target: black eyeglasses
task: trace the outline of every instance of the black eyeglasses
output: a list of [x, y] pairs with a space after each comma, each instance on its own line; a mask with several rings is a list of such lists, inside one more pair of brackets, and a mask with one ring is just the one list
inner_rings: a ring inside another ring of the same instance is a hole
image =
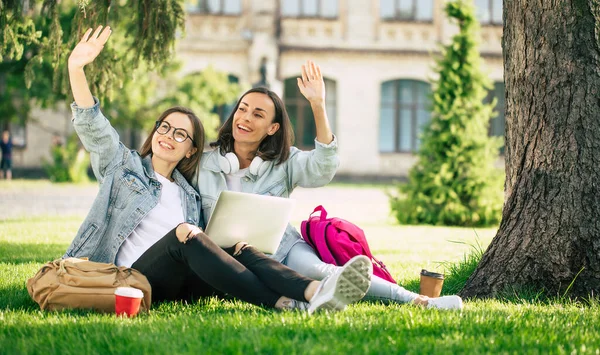
[[[194, 141], [189, 135], [185, 129], [181, 128], [176, 128], [172, 127], [174, 128], [172, 136], [176, 142], [182, 143], [189, 138], [195, 146]], [[168, 122], [164, 121], [156, 121], [156, 132], [162, 135], [166, 134], [171, 130], [172, 126]]]

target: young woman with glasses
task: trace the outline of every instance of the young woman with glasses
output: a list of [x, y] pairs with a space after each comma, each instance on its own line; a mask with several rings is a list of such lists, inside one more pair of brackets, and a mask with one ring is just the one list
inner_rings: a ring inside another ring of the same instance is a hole
[[111, 35], [111, 28], [99, 26], [93, 33], [89, 28], [71, 54], [67, 63], [74, 102], [72, 106], [74, 127], [86, 149], [90, 152], [93, 170], [100, 184], [100, 189], [91, 209], [64, 257], [88, 257], [92, 261], [112, 263], [137, 269], [147, 277], [152, 287], [152, 300], [187, 300], [209, 295], [230, 295], [254, 304], [281, 309], [305, 308], [310, 312], [321, 309], [341, 310], [349, 303], [362, 298], [370, 283], [370, 262], [364, 258], [353, 259], [338, 273], [325, 282], [316, 281], [302, 276], [243, 243], [238, 243], [225, 251], [212, 242], [202, 231], [201, 197], [189, 184], [199, 161], [204, 143], [204, 133], [202, 123], [189, 109], [178, 107], [169, 108], [160, 117], [139, 152], [127, 149], [119, 140], [118, 134], [100, 110], [98, 100], [92, 96], [84, 72], [84, 66], [94, 61]]

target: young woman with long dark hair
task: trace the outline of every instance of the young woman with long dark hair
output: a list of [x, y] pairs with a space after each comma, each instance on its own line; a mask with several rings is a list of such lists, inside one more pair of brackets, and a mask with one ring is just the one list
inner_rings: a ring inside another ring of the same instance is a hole
[[[315, 150], [302, 151], [292, 145], [294, 137], [292, 125], [284, 104], [277, 94], [266, 88], [255, 88], [244, 93], [219, 131], [217, 140], [210, 145], [216, 149], [204, 153], [194, 185], [202, 196], [204, 218], [209, 219], [219, 193], [224, 190], [288, 197], [296, 186], [311, 188], [324, 186], [332, 180], [338, 167], [337, 140], [329, 127], [325, 102], [325, 86], [320, 67], [310, 60], [301, 69], [301, 77], [297, 79], [299, 90], [311, 105], [316, 127]], [[324, 263], [310, 246], [304, 242], [296, 229], [289, 224], [278, 250], [272, 257], [304, 275], [316, 279], [322, 279], [337, 272], [339, 267]], [[409, 303], [443, 309], [462, 309], [462, 299], [457, 296], [430, 298], [409, 291], [398, 285], [373, 275], [371, 286], [366, 295], [366, 299]]]

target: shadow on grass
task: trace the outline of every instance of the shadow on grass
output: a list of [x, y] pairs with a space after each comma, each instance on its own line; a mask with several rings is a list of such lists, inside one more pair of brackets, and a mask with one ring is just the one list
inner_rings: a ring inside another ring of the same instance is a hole
[[64, 244], [44, 244], [22, 243], [18, 243], [0, 242], [0, 263], [21, 264], [32, 262], [44, 263], [62, 257], [68, 246]]
[[25, 283], [22, 286], [12, 285], [5, 287], [0, 288], [0, 310], [15, 310], [34, 311], [39, 310], [39, 306], [32, 300], [27, 291]]

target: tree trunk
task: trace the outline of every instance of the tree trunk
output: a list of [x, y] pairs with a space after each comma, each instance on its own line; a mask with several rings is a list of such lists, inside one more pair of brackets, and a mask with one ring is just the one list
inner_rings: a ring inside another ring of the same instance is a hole
[[476, 269], [461, 292], [463, 297], [490, 297], [502, 292], [526, 287], [545, 292], [547, 296], [562, 296], [573, 282], [568, 295], [578, 297], [598, 294], [600, 290], [600, 39], [600, 6], [596, 0], [505, 0], [503, 49], [506, 90], [506, 174], [504, 210], [499, 230]]

